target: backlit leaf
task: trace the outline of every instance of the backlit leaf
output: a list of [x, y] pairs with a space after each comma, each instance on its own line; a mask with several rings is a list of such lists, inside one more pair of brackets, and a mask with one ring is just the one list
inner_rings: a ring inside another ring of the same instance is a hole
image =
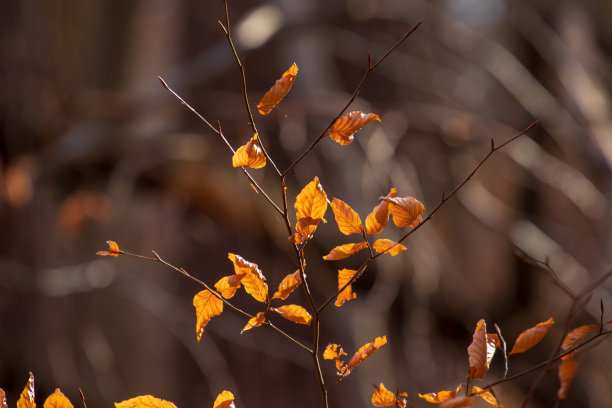
[[285, 318], [296, 323], [308, 325], [310, 324], [312, 317], [304, 308], [298, 305], [286, 305], [276, 308], [272, 308], [271, 310], [275, 311]]
[[386, 252], [392, 256], [394, 256], [407, 249], [405, 246], [396, 242], [386, 239], [378, 239], [373, 244], [373, 249], [380, 253]]
[[232, 298], [237, 290], [241, 284], [241, 280], [247, 275], [235, 275], [226, 276], [220, 279], [214, 286], [219, 293], [226, 299]]
[[298, 71], [298, 66], [294, 63], [275, 83], [264, 95], [258, 104], [257, 107], [260, 114], [265, 115], [269, 114], [272, 109], [284, 98], [291, 88]]
[[338, 246], [331, 250], [330, 253], [324, 256], [323, 259], [328, 261], [335, 260], [339, 260], [344, 259], [361, 250], [367, 248], [367, 243], [363, 242], [358, 243], [350, 243]]
[[19, 399], [17, 403], [17, 408], [36, 408], [35, 397], [34, 376], [30, 371], [28, 381], [24, 389], [21, 394]]
[[502, 405], [498, 403], [495, 397], [489, 392], [481, 388], [476, 386], [472, 386], [472, 391], [476, 396], [481, 398], [488, 403], [498, 408], [502, 408]]
[[[577, 328], [568, 333], [565, 337], [561, 347], [565, 352], [571, 349], [581, 341], [597, 326], [593, 324], [588, 325], [584, 325]], [[571, 353], [562, 357], [562, 359], [567, 359], [571, 357], [575, 353]]]
[[552, 317], [547, 320], [547, 321], [539, 323], [535, 326], [526, 330], [518, 336], [512, 349], [509, 354], [515, 354], [524, 352], [528, 350], [534, 346], [541, 341], [551, 327], [553, 326], [554, 322]]
[[297, 244], [302, 243], [311, 239], [313, 235], [316, 230], [318, 225], [321, 220], [319, 219], [314, 219], [307, 217], [309, 218], [301, 218], [297, 220], [296, 227], [296, 234], [293, 235], [296, 237], [291, 240]]
[[562, 361], [558, 368], [558, 375], [560, 382], [560, 387], [558, 391], [558, 399], [562, 400], [566, 398], [568, 390], [574, 378], [579, 366], [577, 358], [570, 358]]
[[446, 401], [439, 405], [438, 408], [454, 408], [467, 407], [471, 406], [474, 402], [474, 397], [458, 396], [454, 398]]
[[119, 403], [115, 402], [115, 407], [118, 408], [176, 408], [176, 406], [171, 402], [148, 395], [139, 396], [120, 402]]
[[73, 408], [73, 406], [66, 396], [61, 392], [59, 388], [57, 388], [54, 393], [48, 396], [44, 403], [43, 408]]
[[336, 221], [341, 232], [346, 235], [355, 234], [353, 233], [361, 234], [363, 231], [363, 226], [359, 216], [349, 205], [334, 197], [330, 205], [334, 213]]
[[107, 243], [109, 247], [109, 251], [98, 251], [96, 254], [100, 256], [111, 256], [116, 257], [121, 254], [124, 254], [124, 252], [120, 250], [116, 242], [108, 240]]
[[[358, 272], [355, 270], [347, 269], [343, 269], [338, 271], [338, 289], [340, 289], [346, 285], [354, 276]], [[342, 306], [346, 301], [356, 298], [356, 294], [352, 292], [352, 285], [348, 285], [343, 291], [339, 293], [334, 304], [338, 307]]]
[[199, 342], [202, 336], [205, 327], [212, 317], [222, 314], [223, 308], [223, 301], [208, 290], [203, 290], [194, 296], [193, 303], [196, 310], [196, 315], [197, 319], [196, 326], [196, 331], [197, 341]]
[[496, 348], [499, 344], [499, 339], [495, 336], [486, 334], [486, 324], [483, 318], [477, 324], [475, 331], [473, 335], [473, 340], [467, 350], [468, 352], [470, 369], [469, 370], [468, 378], [473, 379], [482, 379], [484, 375], [488, 370]]
[[458, 391], [457, 390], [451, 391], [446, 390], [444, 391], [439, 391], [438, 393], [418, 394], [420, 398], [424, 399], [428, 402], [433, 403], [440, 403], [444, 402], [453, 398], [457, 395]]
[[297, 196], [294, 206], [296, 210], [296, 215], [297, 219], [308, 218], [315, 220], [322, 220], [327, 208], [327, 196], [320, 183], [318, 177], [315, 176], [315, 178], [305, 186]]
[[0, 390], [0, 408], [8, 408], [8, 406], [5, 393], [3, 389], [1, 387]]
[[272, 299], [278, 299], [285, 300], [302, 282], [300, 271], [296, 270], [295, 272], [284, 277], [280, 284], [277, 290], [272, 297]]
[[229, 391], [222, 391], [217, 397], [214, 403], [213, 408], [235, 408], [234, 399], [234, 395]]
[[395, 394], [391, 392], [386, 389], [383, 383], [380, 384], [374, 393], [371, 400], [373, 405], [377, 407], [383, 407], [392, 406], [396, 405], [396, 399]]
[[258, 268], [255, 272], [251, 272], [246, 275], [241, 281], [241, 282], [244, 287], [245, 291], [249, 294], [256, 300], [263, 303], [267, 303], [268, 297], [268, 287], [265, 282], [265, 278]]
[[380, 122], [380, 119], [378, 115], [371, 113], [366, 114], [359, 111], [353, 111], [337, 119], [330, 130], [329, 135], [332, 139], [342, 145], [346, 145], [350, 143], [354, 140], [354, 133], [359, 130], [371, 121], [376, 120]]
[[232, 253], [228, 253], [228, 259], [233, 263], [234, 267], [234, 271], [236, 275], [243, 275], [247, 274], [251, 272], [255, 273], [260, 272], [257, 264], [247, 261], [240, 256]]
[[346, 367], [345, 376], [351, 371], [359, 364], [369, 357], [381, 347], [387, 343], [386, 335], [381, 337], [377, 337], [374, 342], [368, 343], [361, 347], [353, 356], [349, 361]]
[[396, 226], [401, 228], [409, 226], [415, 228], [422, 220], [421, 214], [425, 211], [424, 205], [418, 200], [413, 197], [386, 197], [383, 199], [389, 203], [389, 212], [391, 215]]
[[241, 334], [250, 329], [261, 326], [264, 322], [265, 320], [265, 316], [263, 312], [258, 312], [256, 316], [250, 319], [249, 320], [243, 329], [242, 328]]
[[246, 144], [239, 147], [234, 154], [232, 158], [232, 163], [233, 167], [247, 166], [256, 169], [264, 167], [266, 163], [266, 159], [262, 149], [258, 144], [258, 136], [257, 132]]
[[340, 358], [344, 355], [348, 355], [343, 350], [338, 344], [328, 344], [323, 354], [323, 358], [327, 360], [336, 360]]
[[[386, 198], [381, 196], [382, 201], [378, 204], [366, 218], [365, 224], [368, 235], [372, 235], [380, 233], [388, 223], [389, 215], [388, 207], [389, 203], [382, 198]], [[396, 188], [392, 188], [387, 196], [387, 198], [395, 197], [397, 192]]]

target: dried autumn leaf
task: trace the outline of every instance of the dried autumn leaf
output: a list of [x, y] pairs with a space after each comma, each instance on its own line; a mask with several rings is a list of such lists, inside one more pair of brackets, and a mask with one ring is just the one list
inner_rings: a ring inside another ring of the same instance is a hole
[[297, 75], [298, 69], [297, 65], [294, 62], [288, 70], [284, 72], [281, 78], [277, 80], [273, 86], [266, 92], [258, 104], [257, 107], [260, 114], [265, 115], [269, 114], [272, 109], [284, 98], [291, 88], [294, 81]]
[[444, 403], [440, 404], [438, 408], [454, 408], [467, 407], [471, 406], [474, 402], [474, 397], [459, 396], [452, 399], [445, 401]]
[[338, 199], [334, 198], [330, 204], [335, 216], [339, 229], [343, 234], [348, 235], [356, 233], [358, 234], [362, 234], [364, 230], [360, 217], [349, 205]]
[[327, 360], [336, 360], [342, 357], [342, 355], [348, 355], [343, 350], [338, 344], [328, 344], [323, 354], [323, 358]]
[[421, 214], [425, 211], [424, 205], [418, 200], [413, 197], [386, 197], [383, 199], [389, 203], [389, 212], [391, 215], [396, 226], [401, 228], [409, 226], [415, 228], [422, 220]]
[[566, 398], [568, 390], [574, 378], [579, 366], [578, 360], [575, 358], [571, 358], [562, 361], [558, 369], [558, 375], [560, 382], [560, 387], [558, 391], [558, 399], [562, 400]]
[[[355, 270], [347, 269], [343, 269], [338, 271], [338, 289], [343, 288], [354, 276], [358, 272]], [[348, 285], [343, 291], [339, 293], [334, 304], [338, 307], [342, 306], [345, 302], [356, 298], [356, 294], [352, 292], [351, 285]]]
[[46, 408], [73, 408], [73, 406], [66, 396], [61, 392], [59, 388], [57, 388], [54, 393], [49, 396], [45, 401], [43, 407]]
[[234, 395], [229, 391], [222, 391], [217, 397], [214, 403], [213, 408], [235, 408], [234, 399]]
[[[368, 235], [374, 235], [380, 233], [388, 223], [389, 215], [388, 207], [389, 203], [383, 199], [372, 211], [366, 218], [365, 224]], [[397, 190], [396, 188], [392, 188], [386, 198], [391, 198], [396, 196]]]
[[171, 402], [148, 395], [139, 396], [120, 402], [119, 403], [115, 402], [115, 407], [118, 408], [176, 408], [176, 406]]
[[239, 147], [232, 156], [232, 163], [233, 167], [247, 166], [256, 169], [264, 167], [266, 163], [266, 159], [262, 149], [261, 148], [258, 143], [258, 134], [256, 133], [246, 144]]
[[261, 326], [264, 322], [265, 320], [265, 316], [263, 312], [258, 312], [256, 316], [250, 319], [242, 330], [241, 333], [242, 334], [246, 331], [251, 329], [257, 327]]
[[251, 272], [255, 273], [260, 272], [257, 264], [247, 261], [240, 256], [232, 253], [228, 253], [228, 259], [233, 263], [234, 267], [234, 271], [236, 275], [243, 275], [247, 274]]
[[453, 398], [457, 395], [458, 391], [456, 390], [451, 391], [445, 390], [446, 391], [441, 391], [437, 393], [419, 394], [417, 395], [421, 398], [424, 399], [428, 402], [433, 403], [440, 403], [444, 402]]
[[[577, 328], [568, 333], [565, 337], [561, 347], [565, 352], [571, 349], [581, 341], [597, 326], [593, 324], [588, 325], [584, 325]], [[575, 353], [571, 353], [562, 357], [563, 360], [570, 358]]]
[[524, 352], [528, 350], [534, 346], [541, 341], [551, 327], [553, 326], [554, 322], [552, 317], [547, 320], [547, 321], [539, 323], [535, 326], [526, 330], [520, 334], [516, 340], [514, 345], [512, 349], [509, 354], [515, 354]]
[[271, 310], [275, 311], [285, 318], [296, 323], [308, 325], [310, 324], [312, 317], [304, 308], [298, 305], [286, 305], [276, 308], [272, 308]]
[[310, 218], [314, 220], [322, 220], [327, 208], [327, 196], [320, 183], [318, 177], [315, 176], [315, 178], [305, 186], [297, 196], [294, 206], [296, 210], [296, 215], [297, 219]]
[[337, 119], [334, 123], [329, 133], [330, 138], [342, 145], [346, 145], [350, 143], [354, 140], [354, 134], [368, 123], [374, 120], [381, 121], [378, 115], [371, 113], [366, 114], [359, 111], [353, 111]]
[[285, 300], [302, 282], [300, 271], [296, 270], [295, 272], [284, 277], [280, 284], [277, 290], [272, 297], [272, 299], [278, 299]]
[[28, 381], [24, 389], [21, 394], [19, 399], [17, 403], [17, 408], [36, 408], [35, 397], [34, 376], [30, 371]]
[[96, 254], [100, 256], [111, 256], [116, 257], [121, 254], [124, 254], [124, 252], [120, 250], [116, 242], [109, 240], [107, 243], [109, 247], [109, 251], [98, 251]]
[[472, 386], [472, 393], [481, 398], [488, 403], [498, 408], [502, 408], [502, 405], [498, 403], [495, 397], [489, 392], [481, 388], [476, 386]]
[[291, 241], [297, 244], [302, 243], [311, 239], [313, 235], [316, 230], [318, 225], [321, 220], [319, 219], [306, 218], [302, 218], [297, 220], [296, 227], [296, 234], [292, 237]]
[[469, 370], [468, 378], [473, 379], [482, 379], [484, 375], [488, 370], [496, 348], [499, 344], [499, 339], [495, 336], [486, 334], [486, 324], [483, 318], [477, 324], [475, 331], [473, 335], [473, 340], [467, 350], [468, 352], [470, 369]]
[[384, 407], [396, 405], [397, 400], [394, 393], [391, 392], [386, 389], [383, 383], [380, 384], [374, 393], [371, 400], [373, 405], [377, 407]]
[[328, 261], [335, 260], [339, 260], [344, 259], [361, 250], [367, 248], [367, 243], [363, 242], [358, 243], [350, 243], [338, 246], [331, 250], [329, 254], [323, 256], [323, 259]]
[[8, 406], [5, 393], [3, 389], [1, 387], [0, 390], [0, 408], [8, 408]]
[[241, 280], [247, 275], [235, 275], [226, 276], [220, 279], [214, 286], [219, 293], [226, 299], [232, 298], [237, 290], [241, 284]]
[[386, 239], [378, 239], [373, 244], [373, 249], [380, 253], [387, 253], [394, 256], [407, 249], [405, 246], [396, 242]]
[[264, 282], [265, 278], [261, 272], [258, 269], [257, 271], [249, 273], [243, 278], [241, 282], [244, 287], [245, 291], [249, 294], [256, 300], [263, 303], [267, 303], [268, 297], [268, 285]]
[[202, 336], [205, 327], [212, 317], [222, 314], [223, 308], [223, 301], [208, 290], [203, 290], [194, 296], [193, 303], [196, 310], [196, 315], [197, 319], [196, 326], [196, 331], [197, 341], [199, 342]]
[[349, 361], [346, 367], [346, 375], [362, 362], [369, 357], [381, 347], [387, 343], [386, 335], [381, 337], [377, 337], [374, 342], [368, 343], [362, 346], [353, 356]]

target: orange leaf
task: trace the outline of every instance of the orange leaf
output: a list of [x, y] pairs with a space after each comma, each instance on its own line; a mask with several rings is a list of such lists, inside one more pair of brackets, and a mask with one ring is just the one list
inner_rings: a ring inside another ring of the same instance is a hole
[[246, 331], [251, 329], [257, 327], [261, 326], [264, 322], [265, 320], [265, 316], [263, 312], [258, 312], [256, 316], [250, 319], [242, 330], [241, 333], [242, 334]]
[[[577, 328], [568, 333], [565, 337], [561, 347], [565, 351], [570, 350], [592, 331], [597, 325], [591, 324], [589, 325], [584, 325]], [[574, 354], [573, 352], [562, 357], [563, 360], [570, 358]]]
[[241, 286], [241, 281], [245, 275], [239, 275], [233, 274], [235, 275], [226, 276], [220, 279], [214, 286], [217, 290], [223, 297], [227, 299], [232, 298], [237, 290]]
[[294, 206], [296, 210], [297, 219], [310, 218], [314, 220], [322, 220], [327, 208], [327, 196], [320, 183], [318, 177], [315, 176], [313, 180], [305, 186], [297, 196]]
[[264, 167], [266, 163], [266, 159], [262, 149], [258, 144], [258, 134], [256, 133], [246, 144], [239, 147], [234, 154], [232, 158], [232, 163], [233, 167], [247, 166], [256, 169]]
[[574, 378], [579, 366], [578, 362], [576, 358], [571, 358], [562, 361], [558, 369], [558, 375], [560, 382], [560, 387], [558, 391], [558, 399], [562, 400], [566, 398], [568, 390]]
[[539, 323], [535, 326], [526, 330], [518, 336], [512, 349], [509, 354], [515, 354], [524, 352], [528, 350], [534, 346], [541, 341], [551, 327], [553, 326], [554, 322], [552, 317], [547, 320], [547, 321]]
[[334, 123], [328, 135], [335, 141], [342, 145], [346, 145], [352, 142], [354, 139], [353, 134], [373, 120], [381, 121], [378, 115], [371, 113], [366, 114], [359, 111], [353, 111], [337, 119]]
[[275, 311], [285, 318], [296, 323], [308, 325], [310, 324], [312, 317], [304, 308], [298, 305], [287, 305], [279, 307], [270, 309]]
[[359, 216], [349, 205], [338, 199], [334, 198], [330, 205], [334, 213], [339, 229], [343, 234], [348, 235], [355, 233], [360, 234], [364, 231], [363, 226]]
[[217, 397], [214, 403], [213, 408], [235, 408], [234, 399], [234, 395], [229, 391], [222, 391]]
[[488, 403], [498, 408], [502, 408], [502, 405], [498, 403], [495, 397], [489, 392], [481, 388], [476, 386], [472, 386], [472, 391], [476, 396], [481, 398]]
[[374, 342], [368, 343], [361, 347], [353, 356], [350, 360], [346, 367], [345, 376], [358, 365], [362, 362], [369, 357], [381, 347], [387, 343], [386, 335], [381, 337], [377, 337]]
[[300, 272], [301, 271], [297, 270], [293, 273], [285, 276], [279, 285], [278, 289], [273, 295], [272, 299], [277, 299], [285, 300], [302, 282]]
[[247, 261], [240, 256], [232, 253], [228, 253], [228, 259], [233, 263], [234, 267], [234, 271], [236, 275], [245, 275], [252, 272], [255, 273], [260, 272], [257, 264]]
[[194, 296], [193, 303], [196, 310], [197, 323], [196, 324], [196, 331], [197, 341], [199, 342], [202, 336], [205, 327], [212, 317], [222, 314], [223, 308], [223, 301], [208, 290], [203, 290]]
[[235, 275], [243, 275], [243, 276], [240, 282], [244, 287], [245, 291], [258, 301], [263, 303], [267, 303], [268, 291], [268, 285], [264, 282], [265, 278], [256, 264], [245, 260], [238, 255], [228, 253], [228, 257], [234, 265]]
[[17, 403], [17, 408], [36, 408], [35, 397], [34, 376], [30, 371], [28, 381], [24, 389], [21, 394], [19, 399]]
[[297, 232], [291, 240], [297, 244], [302, 243], [312, 238], [313, 235], [316, 230], [318, 225], [321, 220], [319, 219], [306, 218], [302, 218], [297, 220], [296, 227]]
[[415, 228], [422, 220], [421, 214], [425, 211], [424, 205], [418, 200], [413, 197], [386, 197], [383, 199], [389, 203], [389, 211], [393, 219], [393, 221], [396, 226], [401, 228], [409, 226]]
[[497, 336], [487, 335], [486, 330], [486, 324], [483, 318], [477, 324], [475, 331], [473, 335], [473, 340], [467, 350], [468, 352], [470, 369], [469, 370], [468, 378], [473, 379], [482, 379], [484, 375], [488, 370], [496, 348], [499, 343]]
[[339, 260], [344, 259], [361, 250], [367, 248], [367, 243], [363, 242], [358, 243], [350, 243], [338, 246], [331, 250], [330, 253], [324, 256], [323, 259], [328, 261], [335, 260]]
[[371, 400], [373, 405], [377, 407], [384, 407], [396, 405], [397, 400], [394, 393], [390, 392], [384, 386], [382, 382], [380, 384], [374, 393]]
[[[351, 284], [349, 285], [343, 290], [338, 294], [337, 298], [334, 304], [338, 307], [342, 306], [344, 302], [351, 300], [356, 298], [356, 294], [352, 292]], [[353, 277], [357, 272], [356, 270], [347, 269], [343, 269], [338, 271], [338, 289], [340, 289], [346, 285]]]
[[176, 408], [176, 406], [171, 402], [148, 395], [138, 396], [131, 399], [120, 402], [119, 403], [115, 402], [115, 407], [118, 408]]
[[407, 249], [405, 246], [396, 242], [386, 239], [378, 239], [373, 244], [373, 248], [379, 253], [389, 253], [392, 257]]
[[[368, 235], [372, 235], [380, 233], [388, 223], [389, 214], [388, 207], [389, 203], [383, 200], [378, 204], [366, 218], [365, 224]], [[397, 192], [396, 188], [392, 188], [387, 196], [387, 198], [395, 197]]]
[[3, 389], [1, 387], [0, 390], [0, 408], [8, 408], [8, 406], [5, 393]]
[[424, 399], [428, 402], [433, 403], [441, 403], [445, 401], [449, 400], [453, 398], [457, 395], [458, 391], [454, 390], [455, 391], [441, 391], [437, 393], [418, 394], [420, 398]]
[[336, 360], [342, 357], [342, 355], [348, 355], [343, 350], [338, 344], [328, 344], [323, 354], [323, 358], [327, 360]]
[[445, 401], [444, 403], [440, 404], [438, 408], [454, 408], [467, 407], [471, 406], [474, 402], [474, 397], [459, 396], [452, 399]]
[[57, 388], [54, 393], [49, 396], [45, 401], [43, 407], [46, 408], [73, 408], [73, 406], [66, 396], [61, 392], [59, 388]]
[[260, 114], [265, 115], [269, 114], [272, 109], [284, 98], [291, 88], [298, 71], [298, 66], [294, 63], [283, 75], [280, 79], [278, 79], [275, 83], [264, 95], [258, 104], [257, 107]]
[[116, 242], [109, 240], [107, 243], [109, 247], [109, 251], [98, 251], [96, 254], [100, 256], [111, 256], [116, 257], [121, 254], [124, 254], [124, 252], [120, 250]]

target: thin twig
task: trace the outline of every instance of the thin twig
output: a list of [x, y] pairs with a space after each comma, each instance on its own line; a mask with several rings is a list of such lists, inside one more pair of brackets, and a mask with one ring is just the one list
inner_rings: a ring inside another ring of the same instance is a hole
[[573, 299], [576, 299], [581, 296], [575, 294], [570, 288], [561, 281], [556, 273], [552, 268], [547, 259], [543, 262], [532, 257], [520, 248], [515, 246], [514, 249], [514, 254], [519, 258], [525, 262], [538, 267], [548, 272], [553, 280], [553, 282], [569, 296]]

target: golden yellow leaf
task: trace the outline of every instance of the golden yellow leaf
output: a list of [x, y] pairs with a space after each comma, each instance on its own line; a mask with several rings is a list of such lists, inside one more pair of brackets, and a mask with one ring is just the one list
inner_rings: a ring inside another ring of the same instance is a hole
[[[368, 235], [374, 235], [380, 233], [388, 223], [389, 215], [388, 207], [389, 203], [383, 199], [386, 197], [381, 197], [382, 201], [378, 204], [366, 218], [365, 224]], [[397, 190], [396, 188], [392, 188], [386, 198], [391, 198], [396, 196]]]
[[257, 107], [260, 114], [265, 115], [269, 114], [272, 109], [284, 98], [291, 88], [294, 81], [297, 75], [298, 69], [297, 65], [294, 62], [288, 70], [284, 72], [282, 77], [276, 81], [274, 85], [266, 92], [258, 104]]
[[420, 398], [424, 399], [428, 402], [433, 403], [441, 403], [445, 401], [449, 400], [453, 398], [457, 395], [457, 391], [448, 391], [444, 390], [446, 391], [441, 391], [437, 393], [418, 394]]
[[560, 387], [558, 391], [558, 398], [561, 400], [566, 398], [568, 390], [574, 378], [579, 366], [578, 362], [576, 358], [568, 358], [570, 359], [563, 360], [559, 366], [558, 371], [558, 375], [560, 382]]
[[315, 178], [305, 186], [297, 196], [294, 206], [296, 210], [296, 216], [298, 220], [304, 218], [310, 218], [314, 220], [322, 220], [327, 208], [327, 196], [320, 183], [318, 177], [315, 176]]
[[[565, 352], [571, 349], [581, 341], [597, 326], [593, 324], [588, 325], [584, 325], [577, 328], [568, 333], [565, 337], [561, 347]], [[562, 357], [564, 360], [572, 357], [574, 353], [570, 353]]]
[[21, 394], [19, 399], [17, 403], [17, 408], [36, 408], [35, 397], [34, 376], [30, 371], [28, 381], [24, 389]]
[[541, 341], [551, 327], [553, 326], [554, 322], [552, 317], [547, 320], [547, 321], [539, 323], [535, 326], [526, 330], [520, 334], [516, 340], [514, 345], [512, 349], [509, 354], [515, 354], [524, 352], [528, 350], [534, 346]]
[[0, 390], [0, 408], [8, 408], [8, 406], [5, 393], [3, 389], [1, 387]]
[[321, 220], [319, 219], [314, 219], [307, 217], [309, 218], [301, 218], [297, 220], [296, 227], [296, 238], [292, 241], [298, 244], [302, 243], [311, 239], [313, 235], [316, 230], [318, 225]]
[[373, 249], [380, 253], [386, 252], [392, 256], [394, 256], [407, 249], [405, 246], [396, 242], [386, 239], [378, 239], [373, 244]]
[[247, 166], [256, 169], [264, 167], [266, 163], [266, 159], [262, 149], [261, 148], [258, 143], [258, 134], [256, 133], [246, 144], [239, 147], [234, 154], [232, 158], [232, 163], [233, 167]]
[[229, 391], [222, 391], [217, 397], [214, 403], [213, 408], [235, 408], [234, 399], [234, 395]]
[[355, 233], [362, 234], [364, 229], [359, 215], [347, 204], [341, 200], [334, 198], [330, 205], [334, 213], [339, 229], [343, 234], [348, 235]]
[[286, 305], [276, 308], [272, 308], [271, 310], [275, 311], [285, 318], [296, 323], [308, 325], [310, 324], [312, 317], [304, 308], [298, 305]]
[[196, 331], [197, 341], [199, 342], [202, 336], [205, 327], [212, 317], [222, 314], [223, 308], [223, 301], [208, 290], [203, 290], [194, 296], [193, 303], [196, 310], [196, 315], [197, 319], [196, 326]]
[[268, 285], [264, 282], [265, 278], [261, 272], [258, 269], [249, 273], [240, 281], [244, 287], [245, 291], [249, 294], [256, 300], [263, 303], [267, 303], [268, 299]]
[[[338, 271], [338, 289], [340, 289], [346, 285], [353, 277], [357, 272], [356, 270], [347, 269], [343, 269]], [[351, 285], [348, 285], [343, 291], [339, 293], [334, 304], [338, 307], [342, 306], [346, 301], [356, 298], [356, 294], [352, 292]]]
[[488, 370], [496, 348], [499, 344], [499, 340], [497, 336], [487, 335], [486, 330], [486, 324], [483, 318], [477, 324], [473, 337], [473, 341], [468, 348], [469, 364], [470, 368], [469, 371], [468, 378], [473, 379], [482, 379], [484, 375]]
[[366, 114], [359, 111], [353, 111], [337, 119], [334, 123], [329, 133], [330, 138], [342, 145], [346, 145], [350, 143], [354, 140], [354, 133], [355, 133], [371, 121], [376, 120], [380, 122], [380, 119], [378, 115], [371, 113]]
[[220, 279], [214, 286], [219, 293], [225, 298], [228, 299], [233, 297], [235, 293], [240, 287], [241, 281], [246, 275], [235, 275], [226, 276]]
[[425, 211], [424, 205], [418, 200], [413, 197], [386, 197], [383, 199], [389, 203], [389, 211], [393, 219], [393, 221], [396, 226], [401, 228], [409, 226], [415, 228], [422, 220], [421, 214]]
[[381, 347], [387, 343], [386, 335], [381, 337], [377, 337], [374, 342], [368, 343], [361, 347], [353, 356], [349, 361], [346, 367], [345, 376], [351, 371], [359, 364], [369, 357]]
[[98, 251], [96, 254], [100, 256], [111, 256], [116, 257], [121, 254], [124, 254], [124, 252], [120, 250], [116, 242], [108, 240], [107, 243], [109, 247], [109, 251]]
[[397, 400], [394, 393], [391, 392], [386, 389], [383, 383], [380, 384], [374, 393], [371, 400], [373, 405], [377, 407], [383, 407], [392, 406], [396, 405]]
[[331, 250], [330, 253], [324, 256], [323, 259], [328, 261], [335, 260], [339, 260], [344, 259], [361, 250], [367, 248], [367, 243], [363, 242], [358, 243], [350, 243], [338, 246]]
[[327, 360], [335, 360], [339, 359], [343, 355], [348, 355], [343, 350], [338, 344], [328, 344], [323, 354], [323, 358]]
[[43, 407], [46, 408], [73, 408], [73, 406], [66, 396], [61, 392], [59, 388], [57, 388], [54, 393], [49, 396], [45, 401]]
[[471, 406], [474, 402], [474, 397], [458, 396], [454, 398], [446, 401], [441, 404], [440, 404], [438, 408], [456, 408], [467, 407]]
[[176, 408], [176, 406], [171, 402], [148, 395], [142, 395], [144, 396], [139, 396], [120, 402], [119, 403], [115, 402], [115, 407], [118, 408]]
[[498, 408], [502, 408], [502, 405], [498, 403], [495, 397], [489, 392], [481, 388], [476, 386], [472, 386], [472, 393], [481, 398], [488, 403]]
[[280, 284], [277, 290], [272, 297], [272, 299], [278, 299], [285, 300], [302, 282], [300, 271], [296, 270], [295, 272], [284, 277]]
[[241, 334], [250, 329], [261, 326], [264, 322], [265, 320], [265, 316], [263, 312], [258, 312], [256, 316], [250, 319], [249, 320], [243, 329], [242, 328]]
[[261, 273], [258, 268], [257, 264], [247, 261], [240, 256], [232, 253], [228, 253], [228, 259], [233, 263], [234, 267], [234, 271], [236, 275], [245, 275], [251, 272], [256, 273]]

